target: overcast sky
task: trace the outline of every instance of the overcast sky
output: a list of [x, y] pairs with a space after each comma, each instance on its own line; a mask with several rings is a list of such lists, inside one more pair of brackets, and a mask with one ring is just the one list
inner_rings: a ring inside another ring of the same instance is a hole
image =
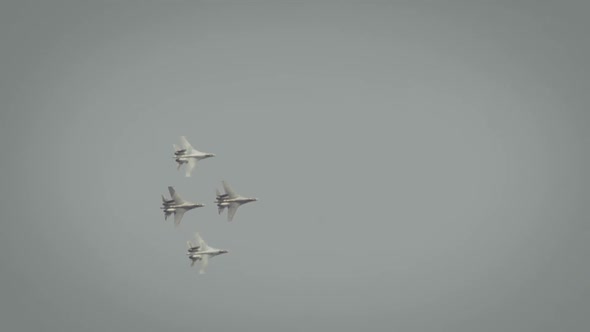
[[[588, 331], [590, 324], [590, 192], [589, 188], [590, 102], [590, 3], [586, 1], [174, 1], [2, 1], [0, 15], [0, 330], [7, 331], [382, 331], [523, 332]], [[240, 207], [232, 223], [217, 214], [213, 194], [224, 178], [243, 196], [258, 197], [260, 201]], [[179, 228], [162, 218], [160, 197], [171, 184], [184, 198], [207, 205], [186, 213]], [[200, 162], [190, 178], [176, 170], [171, 148], [185, 134], [194, 147], [217, 156]], [[197, 230], [210, 245], [230, 252], [210, 260], [206, 275], [189, 266], [185, 244]]]

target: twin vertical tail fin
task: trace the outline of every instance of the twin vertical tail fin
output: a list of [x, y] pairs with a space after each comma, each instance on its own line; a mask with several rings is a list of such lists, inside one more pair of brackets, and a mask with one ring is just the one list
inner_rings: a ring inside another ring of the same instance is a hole
[[177, 152], [181, 151], [182, 149], [175, 144], [173, 144], [174, 154], [175, 154], [174, 157], [177, 163], [177, 170], [179, 170], [183, 163], [179, 161], [178, 157]]

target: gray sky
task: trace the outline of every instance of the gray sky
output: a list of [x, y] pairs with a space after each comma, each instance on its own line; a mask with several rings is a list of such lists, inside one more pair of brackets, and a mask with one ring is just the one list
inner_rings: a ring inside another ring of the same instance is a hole
[[[590, 325], [590, 268], [589, 111], [590, 7], [586, 1], [405, 1], [389, 2], [163, 1], [4, 1], [0, 7], [0, 184], [0, 329], [7, 331], [360, 331], [587, 331]], [[179, 135], [185, 135], [197, 149], [218, 155], [200, 163], [190, 179], [177, 172], [170, 155]], [[211, 260], [205, 276], [190, 268], [184, 245], [197, 229], [213, 247], [231, 251]], [[261, 199], [240, 208], [232, 224], [217, 214], [213, 194], [223, 178], [239, 193]], [[187, 213], [178, 229], [164, 220], [158, 205], [169, 184], [187, 199], [207, 204]]]

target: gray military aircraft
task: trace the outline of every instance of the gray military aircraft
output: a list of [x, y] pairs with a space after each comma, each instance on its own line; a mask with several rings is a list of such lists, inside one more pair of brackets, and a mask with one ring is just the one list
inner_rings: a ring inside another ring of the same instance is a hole
[[173, 159], [174, 158], [177, 164], [177, 170], [184, 164], [186, 164], [186, 168], [185, 173], [186, 177], [190, 177], [193, 170], [196, 165], [197, 161], [211, 157], [215, 157], [215, 154], [211, 153], [207, 153], [201, 152], [193, 148], [184, 135], [180, 137], [181, 145], [181, 149], [173, 143], [174, 153]]
[[172, 186], [169, 186], [168, 189], [172, 198], [173, 199], [169, 200], [165, 199], [162, 195], [163, 205], [161, 208], [164, 212], [165, 216], [165, 221], [170, 214], [174, 214], [174, 222], [177, 227], [180, 223], [182, 218], [185, 212], [195, 208], [202, 207], [205, 205], [198, 203], [193, 203], [186, 201], [177, 194]]
[[218, 213], [221, 214], [226, 207], [229, 210], [227, 215], [228, 221], [232, 221], [235, 214], [237, 210], [241, 205], [258, 200], [257, 198], [249, 198], [241, 196], [235, 193], [232, 189], [227, 182], [223, 181], [222, 182], [224, 188], [225, 194], [221, 194], [218, 189], [216, 192], [216, 203], [218, 207]]
[[197, 240], [197, 246], [194, 246], [190, 241], [188, 242], [189, 248], [187, 254], [188, 257], [191, 261], [191, 266], [194, 266], [195, 262], [201, 261], [201, 265], [200, 274], [203, 274], [206, 267], [207, 267], [209, 258], [222, 254], [228, 253], [228, 250], [222, 250], [211, 247], [207, 245], [204, 240], [200, 237], [199, 233], [196, 233], [195, 236]]

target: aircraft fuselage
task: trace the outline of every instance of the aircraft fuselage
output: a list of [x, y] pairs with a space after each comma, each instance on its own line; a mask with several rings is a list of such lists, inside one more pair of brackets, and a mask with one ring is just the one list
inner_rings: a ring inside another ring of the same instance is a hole
[[218, 255], [228, 253], [228, 251], [226, 250], [206, 250], [204, 251], [199, 251], [188, 253], [187, 254], [191, 259], [196, 258], [200, 259], [203, 255], [215, 256]]
[[244, 204], [250, 202], [256, 201], [258, 199], [252, 198], [237, 198], [229, 199], [225, 198], [223, 199], [218, 199], [218, 206], [227, 206], [231, 203], [235, 203]]
[[178, 162], [178, 160], [186, 162], [188, 158], [193, 158], [199, 160], [215, 156], [212, 154], [204, 154], [196, 153], [188, 154], [184, 153], [186, 154], [176, 155], [172, 157], [175, 158]]
[[167, 209], [178, 209], [180, 208], [185, 209], [187, 210], [204, 206], [204, 204], [200, 204], [196, 203], [197, 204], [172, 204], [162, 208]]

